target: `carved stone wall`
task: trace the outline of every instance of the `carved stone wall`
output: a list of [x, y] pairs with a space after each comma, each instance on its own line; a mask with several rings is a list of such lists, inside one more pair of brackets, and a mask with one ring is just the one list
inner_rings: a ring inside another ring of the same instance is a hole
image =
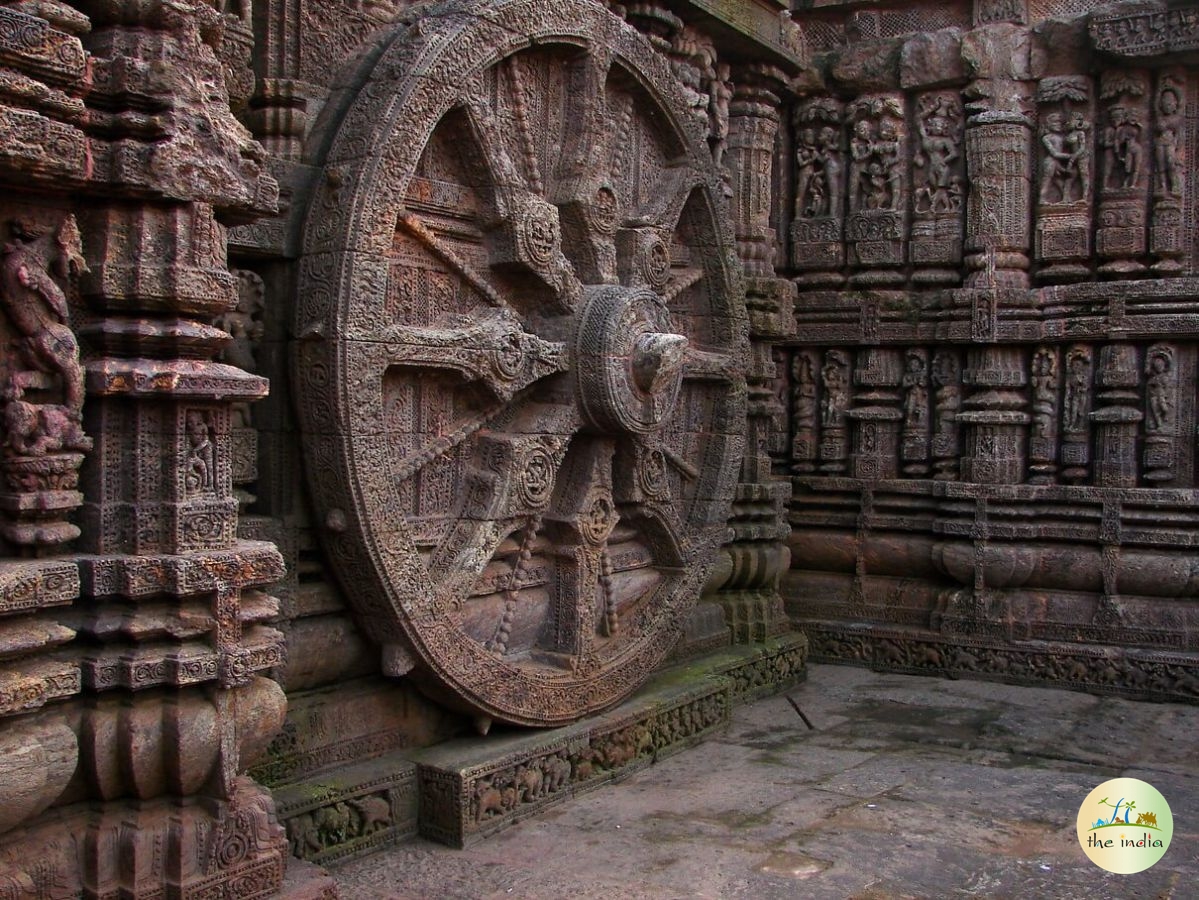
[[238, 283], [226, 264], [227, 229], [276, 210], [279, 187], [264, 169], [264, 154], [231, 111], [248, 97], [249, 13], [197, 3], [49, 3], [0, 3], [0, 180], [4, 185], [0, 263], [0, 677], [0, 894], [13, 897], [268, 896], [283, 887], [288, 846], [269, 793], [243, 774], [282, 725], [287, 701], [277, 683], [263, 676], [284, 661], [283, 635], [270, 625], [279, 607], [268, 586], [283, 576], [283, 560], [271, 542], [239, 539], [235, 484], [245, 479], [241, 433], [249, 404], [267, 394], [267, 381], [246, 371], [238, 354]]
[[793, 85], [800, 96], [789, 112], [788, 266], [798, 287], [794, 337], [776, 350], [782, 428], [773, 450], [776, 468], [792, 475], [792, 568], [784, 582], [787, 609], [813, 640], [814, 657], [912, 671], [953, 672], [1171, 699], [1194, 699], [1199, 690], [1193, 622], [1199, 613], [1189, 548], [1194, 542], [1197, 310], [1195, 220], [1196, 61], [1189, 36], [1199, 11], [1184, 4], [979, 3], [830, 5], [799, 19], [812, 63]]

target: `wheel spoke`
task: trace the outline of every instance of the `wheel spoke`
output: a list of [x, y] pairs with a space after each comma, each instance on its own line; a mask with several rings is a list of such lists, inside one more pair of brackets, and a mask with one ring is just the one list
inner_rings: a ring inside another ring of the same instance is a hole
[[659, 190], [655, 191], [650, 200], [631, 212], [628, 218], [632, 222], [654, 225], [669, 232], [676, 231], [687, 203], [697, 186], [695, 174], [691, 168], [676, 165], [665, 172]]
[[528, 107], [521, 59], [515, 56], [509, 59], [505, 69], [511, 90], [509, 95], [520, 138], [522, 153], [530, 186], [538, 194], [544, 196], [545, 190], [528, 116]]
[[410, 214], [399, 216], [398, 225], [431, 253], [442, 261], [461, 277], [493, 307], [507, 308], [508, 304], [497, 292], [493, 286], [479, 275], [475, 270], [452, 249], [442, 241], [415, 216]]
[[568, 77], [568, 108], [565, 116], [574, 125], [563, 148], [559, 169], [559, 180], [565, 183], [588, 178], [596, 171], [596, 160], [610, 159], [618, 136], [613, 133], [606, 92], [608, 77], [612, 62], [612, 55], [609, 49], [598, 46], [580, 58], [574, 65]]
[[735, 382], [740, 376], [740, 371], [735, 359], [727, 354], [701, 350], [691, 347], [685, 352], [683, 378], [689, 380]]
[[502, 400], [508, 400], [538, 380], [569, 368], [564, 344], [544, 340], [524, 330], [516, 316], [506, 310], [499, 310], [474, 319], [458, 318], [442, 326], [391, 325], [374, 339], [389, 346], [387, 364], [406, 367], [452, 369], [468, 380], [483, 383], [493, 395]]
[[488, 650], [503, 655], [508, 651], [509, 643], [519, 601], [519, 596], [529, 569], [533, 550], [541, 524], [541, 516], [533, 516], [526, 524], [521, 535], [517, 558], [508, 577], [504, 592], [504, 611], [492, 637], [486, 644]]
[[517, 199], [521, 194], [528, 193], [532, 186], [520, 173], [519, 168], [510, 156], [498, 122], [493, 110], [484, 99], [476, 95], [466, 101], [463, 108], [473, 136], [488, 165], [494, 194], [495, 211], [498, 218], [507, 218], [514, 214]]
[[576, 412], [569, 406], [528, 403], [521, 410], [493, 419], [487, 434], [477, 438], [474, 456], [464, 476], [462, 509], [456, 512], [460, 519], [444, 543], [438, 547], [429, 563], [430, 574], [450, 605], [461, 606], [502, 543], [521, 522], [540, 517], [550, 504], [572, 435], [578, 426]]
[[[540, 170], [534, 167], [535, 176], [531, 185], [519, 172], [508, 153], [493, 111], [481, 99], [473, 98], [466, 104], [466, 113], [476, 139], [494, 171], [495, 237], [489, 241], [493, 267], [533, 275], [548, 289], [559, 312], [568, 312], [574, 309], [582, 297], [583, 287], [562, 250], [562, 229], [559, 210], [541, 196]], [[531, 159], [535, 159], [531, 146], [529, 152]]]
[[672, 273], [671, 279], [662, 295], [668, 306], [685, 291], [702, 281], [706, 274], [704, 270], [699, 268], [686, 268]]
[[577, 60], [569, 77], [568, 108], [565, 115], [572, 125], [566, 136], [558, 170], [558, 183], [554, 200], [560, 211], [563, 234], [579, 277], [591, 284], [616, 283], [617, 254], [615, 232], [620, 220], [620, 199], [615, 186], [619, 180], [616, 170], [629, 123], [627, 111], [614, 125], [606, 90], [612, 58], [610, 53], [598, 49]]

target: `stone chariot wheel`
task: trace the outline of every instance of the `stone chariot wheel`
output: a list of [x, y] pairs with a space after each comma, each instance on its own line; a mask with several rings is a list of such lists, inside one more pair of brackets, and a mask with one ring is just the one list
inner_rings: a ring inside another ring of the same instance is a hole
[[743, 292], [723, 209], [722, 186], [697, 123], [665, 63], [641, 36], [592, 0], [433, 3], [421, 18], [399, 26], [359, 84], [325, 110], [331, 136], [305, 230], [293, 361], [308, 473], [328, 555], [364, 629], [383, 645], [385, 672], [412, 675], [435, 697], [482, 719], [529, 725], [559, 725], [616, 703], [641, 684], [670, 651], [722, 540], [743, 449], [746, 333]]

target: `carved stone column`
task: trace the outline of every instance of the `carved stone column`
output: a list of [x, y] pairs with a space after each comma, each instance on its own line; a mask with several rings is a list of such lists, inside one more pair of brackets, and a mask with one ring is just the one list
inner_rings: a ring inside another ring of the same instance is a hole
[[1005, 22], [1022, 16], [1003, 16], [1004, 12], [1020, 13], [1016, 3], [979, 3], [976, 16], [981, 25], [963, 38], [962, 55], [974, 80], [966, 89], [970, 109], [966, 124], [967, 171], [970, 182], [966, 227], [968, 287], [1028, 287], [1033, 161], [1031, 152], [1033, 127], [1029, 109], [1031, 96], [1028, 30], [1013, 24], [981, 24], [985, 22]]
[[968, 204], [966, 235], [968, 287], [1000, 286], [1022, 288], [1028, 287], [1030, 228], [1032, 123], [1024, 111], [1010, 101], [1026, 89], [1016, 81], [977, 83], [971, 86], [973, 116], [968, 117], [966, 135], [967, 163], [971, 186]]
[[[249, 21], [226, 16], [207, 2], [146, 3], [88, 0], [75, 4], [83, 13], [90, 72], [84, 182], [76, 186], [78, 230], [65, 218], [42, 257], [78, 277], [78, 296], [69, 318], [86, 351], [79, 379], [62, 379], [67, 423], [82, 402], [85, 439], [70, 437], [72, 449], [89, 452], [82, 466], [79, 551], [54, 585], [43, 576], [38, 591], [47, 601], [68, 602], [75, 589], [83, 600], [65, 614], [72, 631], [53, 631], [59, 662], [70, 662], [87, 703], [64, 705], [62, 718], [41, 720], [32, 734], [50, 764], [47, 790], [24, 806], [35, 813], [53, 801], [61, 809], [0, 841], [0, 873], [34, 886], [35, 896], [118, 896], [266, 895], [281, 888], [288, 846], [268, 792], [240, 774], [281, 726], [286, 703], [281, 687], [259, 674], [283, 662], [282, 636], [267, 625], [278, 604], [258, 588], [282, 577], [282, 559], [272, 544], [237, 541], [232, 408], [266, 395], [267, 381], [214, 359], [230, 342], [230, 334], [208, 323], [236, 307], [238, 282], [226, 265], [226, 226], [274, 210], [277, 184], [261, 170], [261, 150], [233, 117], [230, 103], [248, 97]], [[79, 768], [68, 785], [57, 780], [74, 753]], [[64, 329], [48, 345], [60, 352], [72, 345]], [[44, 3], [38, 11], [65, 16], [56, 3]], [[14, 731], [0, 732], [8, 756]], [[50, 282], [41, 283], [42, 297], [54, 300]]]
[[1096, 391], [1097, 408], [1089, 417], [1097, 425], [1095, 481], [1101, 487], [1136, 487], [1138, 478], [1138, 462], [1136, 450], [1137, 433], [1144, 414], [1140, 406], [1139, 386], [1140, 378], [1136, 348], [1126, 344], [1111, 344], [1101, 349], [1096, 377]]
[[84, 99], [90, 86], [87, 57], [79, 37], [89, 29], [87, 19], [72, 9], [44, 6], [45, 19], [0, 7], [0, 147], [0, 389], [0, 894], [14, 893], [7, 875], [37, 866], [53, 871], [55, 848], [25, 846], [21, 867], [9, 867], [6, 852], [29, 823], [62, 798], [79, 766], [78, 739], [68, 720], [82, 686], [71, 611], [81, 586], [70, 543], [78, 536], [78, 470], [92, 442], [82, 427], [83, 373], [75, 331], [80, 313], [76, 285], [84, 267], [71, 195], [87, 183], [89, 160]]
[[1025, 480], [1026, 431], [1031, 418], [1025, 410], [1026, 400], [1023, 392], [1027, 382], [1022, 351], [1018, 348], [994, 346], [970, 350], [969, 367], [963, 375], [963, 382], [973, 388], [956, 420], [968, 426], [965, 454], [962, 461], [962, 480], [984, 484], [1019, 484]]
[[746, 299], [750, 323], [750, 368], [747, 374], [746, 452], [735, 502], [739, 511], [731, 521], [735, 542], [727, 549], [732, 565], [715, 599], [723, 605], [737, 641], [760, 640], [785, 629], [787, 624], [778, 590], [779, 579], [789, 566], [785, 505], [790, 496], [790, 482], [771, 476], [770, 437], [783, 412], [776, 395], [772, 345], [792, 334], [795, 285], [775, 277], [774, 265], [776, 234], [770, 224], [774, 208], [773, 176], [784, 73], [772, 67], [758, 64], [732, 68], [733, 94], [729, 109], [728, 148], [723, 159], [730, 172], [732, 188], [731, 206], [738, 253], [746, 273]]
[[754, 277], [774, 278], [775, 234], [770, 222], [773, 206], [772, 176], [774, 168], [775, 144], [780, 122], [781, 90], [786, 78], [781, 70], [763, 63], [733, 68], [734, 92], [730, 108], [728, 149], [725, 159], [733, 178], [732, 214], [738, 251], [747, 275]]
[[859, 353], [854, 378], [858, 391], [855, 395], [855, 407], [847, 414], [854, 422], [854, 434], [851, 476], [866, 481], [895, 478], [898, 474], [899, 434], [903, 418], [901, 385], [903, 378], [903, 362], [900, 351], [870, 347]]

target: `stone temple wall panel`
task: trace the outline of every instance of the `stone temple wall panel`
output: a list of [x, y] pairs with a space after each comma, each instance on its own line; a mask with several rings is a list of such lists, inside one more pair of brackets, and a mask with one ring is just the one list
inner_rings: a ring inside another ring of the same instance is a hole
[[[1197, 657], [1189, 623], [1196, 614], [1186, 550], [1194, 541], [1197, 298], [1194, 194], [1195, 72], [1189, 36], [1197, 12], [1184, 5], [1094, 8], [1094, 4], [977, 2], [971, 20], [912, 35], [869, 29], [887, 10], [823, 11], [812, 23], [816, 35], [845, 35], [824, 43], [801, 78], [790, 116], [793, 183], [788, 263], [798, 288], [795, 336], [774, 348], [781, 426], [771, 446], [776, 469], [793, 475], [791, 571], [783, 583], [788, 610], [813, 638], [816, 657], [914, 671], [944, 671], [1175, 699], [1194, 699]], [[863, 65], [868, 53], [889, 55], [885, 64]]]
[[1184, 2], [648, 0], [257, 0], [0, 1], [0, 798], [0, 896], [330, 896], [331, 883], [296, 859], [340, 860], [411, 836], [419, 807], [439, 811], [429, 833], [483, 833], [716, 727], [730, 686], [713, 682], [651, 720], [613, 710], [587, 739], [480, 768], [417, 769], [415, 751], [498, 723], [587, 729], [662, 664], [742, 643], [724, 664], [735, 697], [771, 688], [802, 669], [808, 632], [816, 659], [1190, 701], [1199, 693], [1199, 587], [1195, 573], [1199, 340], [1199, 6]]

